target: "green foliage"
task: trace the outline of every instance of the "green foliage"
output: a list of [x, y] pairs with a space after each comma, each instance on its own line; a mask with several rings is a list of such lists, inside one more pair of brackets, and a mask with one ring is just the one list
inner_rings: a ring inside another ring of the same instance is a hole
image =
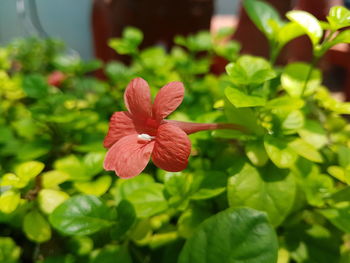
[[[130, 56], [130, 63], [112, 62], [104, 66], [100, 61], [84, 62], [79, 57], [63, 53], [64, 46], [56, 41], [32, 39], [20, 40], [0, 50], [0, 263], [41, 262], [45, 263], [114, 262], [136, 263], [153, 262], [162, 263], [243, 262], [266, 263], [349, 262], [350, 152], [350, 125], [346, 116], [350, 114], [350, 104], [335, 100], [323, 85], [321, 72], [316, 68], [317, 62], [328, 49], [339, 43], [350, 43], [349, 10], [343, 7], [332, 7], [326, 22], [320, 22], [308, 13], [297, 11], [288, 12], [286, 21], [268, 4], [258, 0], [245, 0], [244, 5], [250, 18], [267, 38], [271, 50], [269, 60], [248, 55], [239, 55], [240, 45], [229, 39], [234, 31], [222, 28], [215, 36], [203, 31], [193, 35], [176, 37], [174, 46], [168, 51], [159, 46], [142, 48], [143, 33], [134, 28], [127, 28], [121, 38], [110, 40], [110, 46], [120, 54]], [[111, 172], [103, 171], [103, 161], [106, 151], [101, 144], [107, 132], [109, 119], [113, 112], [125, 110], [122, 92], [133, 77], [142, 77], [148, 81], [153, 95], [169, 81], [182, 81], [186, 88], [184, 101], [170, 119], [185, 121], [229, 123], [241, 125], [243, 130], [218, 130], [190, 135], [192, 150], [187, 169], [181, 172], [165, 172], [149, 164], [143, 174], [131, 179], [120, 179]], [[310, 64], [297, 62], [284, 66], [275, 67], [274, 63], [283, 47], [293, 39], [305, 33], [313, 44], [313, 60]], [[227, 59], [226, 73], [215, 75], [210, 71], [218, 56]], [[56, 86], [48, 84], [48, 76], [54, 71], [60, 71], [64, 76], [64, 81]], [[107, 77], [106, 81], [97, 80], [89, 73], [102, 67]]]
[[[188, 239], [180, 256], [178, 263], [203, 262], [242, 262], [242, 260], [248, 263], [259, 262], [263, 263], [276, 262], [277, 258], [277, 240], [274, 232], [267, 220], [266, 216], [262, 213], [251, 209], [242, 208], [236, 209], [229, 209], [221, 212], [203, 222], [195, 232], [192, 237]], [[246, 246], [246, 244], [255, 244], [251, 245]]]

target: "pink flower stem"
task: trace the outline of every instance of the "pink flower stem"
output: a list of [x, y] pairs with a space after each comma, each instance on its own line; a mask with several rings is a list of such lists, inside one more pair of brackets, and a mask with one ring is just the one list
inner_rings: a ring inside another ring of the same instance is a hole
[[190, 134], [201, 131], [210, 130], [225, 129], [238, 130], [244, 132], [245, 132], [245, 128], [242, 126], [236, 124], [220, 123], [195, 123], [185, 122], [173, 120], [164, 120], [165, 122], [170, 123], [180, 128], [188, 134]]

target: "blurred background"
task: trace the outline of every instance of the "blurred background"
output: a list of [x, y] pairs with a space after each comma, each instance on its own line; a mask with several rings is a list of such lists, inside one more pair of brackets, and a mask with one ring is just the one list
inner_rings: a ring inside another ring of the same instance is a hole
[[[93, 8], [93, 0], [62, 0], [58, 1], [54, 0], [36, 0], [38, 15], [45, 31], [51, 36], [56, 38], [63, 39], [70, 47], [79, 52], [82, 57], [87, 60], [94, 57], [92, 38], [91, 15]], [[16, 11], [16, 0], [0, 0], [0, 44], [4, 45], [19, 37], [28, 36]], [[216, 0], [214, 8], [214, 15], [232, 15], [237, 13], [238, 0]], [[28, 0], [23, 1], [28, 4]]]
[[[178, 35], [188, 35], [201, 30], [208, 30], [215, 31], [219, 28], [226, 26], [235, 27], [235, 33], [233, 38], [242, 44], [241, 52], [266, 57], [268, 53], [268, 44], [265, 38], [251, 22], [241, 7], [241, 0], [180, 0], [176, 1], [166, 0], [77, 0], [73, 1], [65, 0], [56, 1], [52, 0], [1, 0], [0, 5], [0, 44], [10, 43], [15, 38], [33, 35], [49, 36], [63, 40], [71, 50], [76, 51], [83, 59], [88, 60], [96, 57], [105, 62], [112, 60], [119, 60], [127, 62], [127, 58], [116, 54], [107, 44], [108, 40], [113, 37], [120, 37], [124, 28], [129, 25], [140, 28], [145, 36], [142, 46], [161, 45], [168, 49], [172, 46], [174, 37]], [[345, 91], [348, 100], [350, 96], [350, 56], [349, 45], [344, 44], [331, 49], [321, 63], [321, 67], [325, 75], [325, 84], [334, 90]], [[319, 19], [324, 20], [330, 7], [334, 5], [345, 5], [349, 7], [349, 0], [267, 0], [283, 15], [290, 9], [299, 9], [307, 11], [313, 14]], [[293, 61], [310, 61], [311, 55], [311, 46], [309, 40], [304, 36], [293, 41], [285, 48], [277, 63], [284, 64]], [[226, 62], [218, 60], [216, 68], [218, 72], [223, 71]], [[36, 32], [36, 27], [42, 28], [42, 32]], [[33, 22], [34, 27], [29, 25]]]

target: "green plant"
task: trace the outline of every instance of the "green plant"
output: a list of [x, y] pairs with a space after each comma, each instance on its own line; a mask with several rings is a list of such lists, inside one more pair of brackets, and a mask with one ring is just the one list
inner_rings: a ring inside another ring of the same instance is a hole
[[[115, 61], [105, 66], [107, 81], [99, 81], [87, 73], [102, 66], [98, 61], [86, 62], [63, 55], [59, 48], [49, 53], [51, 42], [40, 40], [21, 41], [22, 48], [5, 47], [0, 49], [0, 257], [0, 263], [17, 262], [88, 262], [92, 263], [195, 262], [306, 263], [349, 262], [350, 160], [350, 125], [343, 115], [350, 114], [350, 104], [336, 101], [322, 84], [322, 74], [316, 67], [317, 60], [336, 43], [350, 43], [349, 25], [350, 12], [342, 7], [332, 7], [327, 22], [320, 22], [309, 14], [292, 11], [286, 15], [292, 22], [284, 22], [270, 6], [258, 0], [247, 0], [243, 3], [249, 15], [257, 26], [267, 37], [271, 46], [270, 61], [249, 55], [239, 56], [239, 44], [233, 41], [226, 43], [220, 41], [233, 32], [225, 29], [215, 36], [205, 32], [175, 39], [176, 44], [169, 52], [160, 47], [138, 49], [143, 37], [141, 32], [134, 28], [127, 28], [122, 38], [111, 40], [110, 44], [117, 52], [131, 56], [130, 66]], [[153, 96], [166, 82], [182, 81], [186, 89], [185, 101], [170, 118], [179, 121], [235, 123], [245, 127], [245, 131], [223, 130], [191, 134], [192, 150], [187, 169], [178, 173], [166, 172], [151, 165], [140, 175], [131, 179], [119, 179], [112, 173], [103, 171], [102, 165], [105, 154], [102, 143], [108, 128], [108, 121], [113, 112], [123, 110], [123, 92], [129, 81], [137, 76], [148, 80]], [[308, 35], [313, 44], [314, 63], [293, 63], [278, 69], [273, 64], [283, 46], [294, 38], [303, 34]], [[226, 68], [227, 74], [215, 75], [209, 72], [216, 56], [223, 56], [230, 61]], [[56, 87], [48, 84], [47, 78], [50, 73], [59, 70], [66, 78]], [[34, 43], [41, 48], [32, 53], [30, 48]]]

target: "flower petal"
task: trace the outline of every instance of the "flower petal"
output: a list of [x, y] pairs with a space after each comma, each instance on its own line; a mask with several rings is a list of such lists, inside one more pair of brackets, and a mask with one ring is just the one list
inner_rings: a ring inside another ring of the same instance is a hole
[[191, 143], [188, 137], [184, 131], [177, 127], [171, 124], [167, 123], [159, 126], [152, 155], [152, 159], [155, 165], [164, 170], [173, 172], [180, 171], [186, 168], [191, 149]]
[[138, 135], [130, 135], [122, 138], [113, 145], [108, 151], [104, 161], [104, 170], [114, 170], [119, 177], [124, 178], [130, 178], [136, 176], [142, 172], [146, 166], [150, 158], [152, 151], [154, 147], [154, 141], [139, 140]]
[[153, 106], [152, 110], [153, 112], [153, 117], [158, 120], [164, 119], [167, 116], [175, 110], [181, 103], [183, 99], [184, 95], [184, 87], [182, 83], [180, 82], [170, 82], [162, 88], [161, 88], [156, 97]]
[[152, 108], [150, 90], [148, 83], [144, 79], [140, 78], [134, 78], [129, 84], [125, 91], [124, 96], [124, 100], [127, 108], [129, 112], [133, 115], [138, 118], [145, 119], [151, 116], [152, 112]]
[[109, 128], [108, 132], [105, 138], [103, 143], [105, 148], [109, 148], [122, 137], [133, 134], [137, 134], [136, 127], [131, 118], [130, 113], [126, 112], [115, 112], [110, 119]]

